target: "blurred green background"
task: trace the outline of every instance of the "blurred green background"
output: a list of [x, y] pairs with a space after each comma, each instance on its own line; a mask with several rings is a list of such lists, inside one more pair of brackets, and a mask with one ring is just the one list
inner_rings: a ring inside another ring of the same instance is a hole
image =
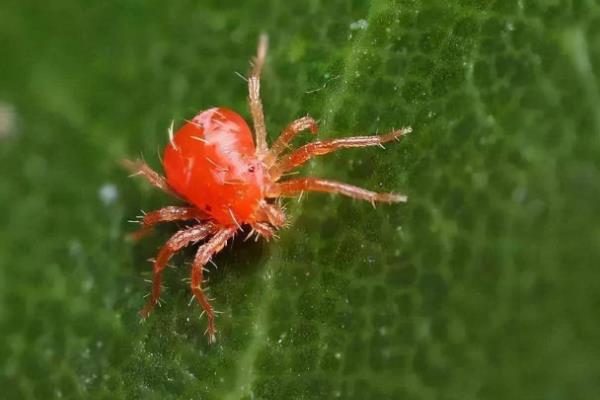
[[[3, 0], [0, 6], [0, 206], [0, 397], [7, 399], [78, 398], [213, 399], [596, 399], [600, 388], [600, 200], [600, 5], [594, 0], [326, 1], [183, 1], [57, 1]], [[236, 241], [215, 259], [219, 269], [211, 268], [211, 293], [220, 316], [218, 344], [207, 345], [199, 308], [186, 306], [190, 295], [186, 283], [192, 251], [179, 255], [166, 275], [165, 304], [143, 325], [136, 314], [149, 290], [150, 265], [146, 260], [177, 227], [168, 225], [136, 246], [123, 238], [136, 227], [126, 222], [141, 212], [170, 204], [174, 201], [127, 175], [117, 164], [122, 158], [142, 155], [156, 168], [171, 119], [178, 124], [198, 111], [217, 105], [231, 107], [247, 117], [245, 84], [234, 72], [246, 73], [260, 31], [269, 32], [271, 47], [264, 75], [263, 96], [271, 139], [291, 120], [307, 113], [321, 120], [321, 137], [380, 132], [411, 124], [415, 132], [405, 140], [382, 149], [349, 150], [310, 162], [303, 172], [381, 190], [395, 190], [409, 194], [409, 204], [373, 207], [340, 197], [312, 194], [288, 203], [294, 224], [271, 244]]]

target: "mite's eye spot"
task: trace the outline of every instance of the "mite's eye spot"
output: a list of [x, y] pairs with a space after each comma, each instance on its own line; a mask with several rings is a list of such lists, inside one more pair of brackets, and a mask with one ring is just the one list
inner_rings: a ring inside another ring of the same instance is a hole
[[255, 172], [255, 166], [251, 166], [248, 168], [248, 172], [253, 173]]

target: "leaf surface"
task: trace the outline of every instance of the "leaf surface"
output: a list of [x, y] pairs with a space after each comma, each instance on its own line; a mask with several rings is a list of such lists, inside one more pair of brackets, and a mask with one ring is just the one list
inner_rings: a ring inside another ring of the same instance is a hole
[[[40, 8], [33, 2], [3, 2], [0, 36], [6, 44], [0, 83], [0, 167], [3, 172], [0, 200], [5, 212], [0, 221], [0, 380], [6, 398], [293, 399], [423, 399], [592, 398], [599, 390], [598, 332], [600, 221], [600, 8], [594, 1], [459, 1], [453, 2], [377, 1], [245, 2], [227, 7], [218, 2], [109, 2], [83, 7], [77, 1], [59, 0]], [[320, 120], [322, 138], [381, 132], [408, 125], [415, 131], [403, 141], [378, 148], [348, 150], [312, 161], [301, 173], [339, 180], [381, 191], [399, 191], [410, 196], [407, 205], [378, 205], [311, 193], [287, 204], [293, 224], [270, 244], [236, 241], [217, 257], [209, 275], [220, 331], [217, 345], [209, 346], [202, 334], [206, 325], [196, 306], [188, 307], [189, 291], [185, 282], [192, 251], [175, 258], [166, 276], [165, 304], [142, 325], [136, 313], [149, 289], [150, 266], [145, 261], [176, 228], [166, 226], [137, 246], [123, 239], [135, 227], [126, 222], [140, 212], [172, 204], [172, 200], [125, 176], [117, 161], [141, 154], [155, 167], [172, 118], [176, 124], [211, 106], [228, 106], [247, 116], [245, 84], [234, 72], [245, 73], [260, 31], [270, 33], [271, 47], [263, 81], [263, 96], [271, 141], [290, 120], [308, 113]]]

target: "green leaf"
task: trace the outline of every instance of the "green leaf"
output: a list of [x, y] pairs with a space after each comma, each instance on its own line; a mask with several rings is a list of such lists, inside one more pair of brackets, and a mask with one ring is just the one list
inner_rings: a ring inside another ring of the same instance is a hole
[[[378, 1], [245, 2], [229, 6], [215, 1], [148, 2], [110, 1], [85, 6], [74, 0], [39, 2], [9, 0], [0, 5], [0, 38], [4, 44], [0, 80], [0, 202], [4, 211], [0, 224], [0, 380], [4, 398], [297, 399], [422, 399], [593, 398], [599, 389], [598, 323], [600, 297], [600, 6], [594, 1], [463, 0], [454, 2]], [[182, 252], [166, 275], [165, 304], [141, 325], [137, 313], [149, 288], [150, 266], [146, 261], [177, 227], [162, 227], [157, 235], [135, 245], [123, 238], [136, 227], [126, 222], [140, 212], [173, 202], [140, 182], [127, 178], [118, 161], [141, 153], [155, 167], [171, 120], [180, 123], [200, 110], [219, 104], [238, 110], [247, 118], [245, 84], [234, 72], [246, 72], [260, 31], [270, 34], [271, 47], [263, 81], [263, 96], [271, 140], [291, 120], [307, 113], [321, 120], [321, 137], [382, 132], [410, 124], [415, 131], [402, 142], [379, 148], [348, 150], [311, 162], [302, 173], [344, 181], [381, 191], [400, 191], [410, 196], [408, 205], [378, 206], [314, 193], [287, 204], [293, 224], [272, 244], [236, 241], [217, 257], [210, 273], [210, 291], [220, 315], [218, 344], [207, 345], [199, 308], [187, 306], [190, 293], [184, 281], [193, 252]]]

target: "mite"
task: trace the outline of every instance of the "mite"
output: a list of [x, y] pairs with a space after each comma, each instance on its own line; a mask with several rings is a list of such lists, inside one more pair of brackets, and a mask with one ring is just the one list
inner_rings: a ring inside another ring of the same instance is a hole
[[412, 132], [408, 127], [377, 136], [361, 136], [315, 141], [295, 149], [290, 149], [290, 143], [297, 134], [305, 130], [317, 133], [317, 122], [308, 115], [290, 123], [269, 148], [266, 139], [267, 135], [260, 93], [260, 77], [267, 53], [267, 37], [263, 34], [259, 40], [257, 54], [248, 77], [248, 103], [254, 126], [255, 143], [250, 128], [241, 116], [227, 108], [213, 108], [200, 112], [173, 134], [173, 126], [169, 130], [169, 142], [164, 150], [163, 163], [165, 177], [156, 172], [141, 160], [125, 162], [126, 167], [135, 175], [143, 176], [150, 184], [183, 201], [186, 205], [165, 207], [145, 214], [140, 222], [142, 226], [133, 236], [139, 238], [159, 223], [179, 221], [186, 221], [192, 224], [175, 233], [160, 249], [154, 261], [152, 289], [148, 302], [140, 312], [141, 318], [147, 318], [159, 301], [161, 286], [161, 274], [173, 255], [188, 245], [200, 243], [191, 267], [191, 292], [207, 317], [207, 334], [209, 342], [214, 342], [216, 337], [215, 312], [203, 290], [204, 266], [237, 234], [245, 229], [268, 240], [285, 225], [286, 217], [278, 199], [285, 197], [295, 197], [311, 191], [333, 193], [371, 202], [395, 203], [407, 201], [406, 196], [394, 193], [378, 193], [344, 183], [312, 177], [281, 179], [312, 158], [346, 148], [378, 146]]

